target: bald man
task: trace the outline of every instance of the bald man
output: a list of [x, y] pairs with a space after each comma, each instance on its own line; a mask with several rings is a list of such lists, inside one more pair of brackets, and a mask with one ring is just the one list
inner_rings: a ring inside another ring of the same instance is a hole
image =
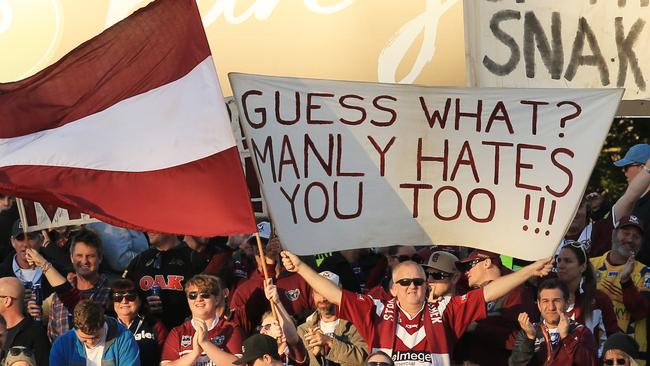
[[30, 349], [34, 351], [36, 360], [38, 365], [49, 365], [49, 359], [50, 343], [44, 327], [40, 324], [34, 323], [32, 319], [23, 315], [24, 301], [24, 288], [22, 283], [18, 278], [12, 277], [0, 278], [0, 315], [5, 319], [7, 329], [6, 340], [2, 349], [3, 356], [11, 347], [18, 346], [22, 346]]
[[339, 306], [339, 313], [341, 318], [351, 321], [367, 341], [370, 352], [381, 351], [391, 356], [396, 366], [451, 366], [451, 353], [456, 342], [472, 322], [487, 317], [487, 303], [501, 297], [533, 276], [547, 275], [552, 267], [549, 258], [538, 261], [516, 272], [502, 277], [479, 289], [473, 290], [462, 296], [448, 296], [434, 302], [426, 302], [426, 275], [420, 264], [412, 261], [404, 261], [395, 266], [392, 273], [391, 300], [383, 301], [367, 295], [356, 294], [341, 289], [306, 265], [293, 253], [285, 251], [281, 253], [284, 266], [289, 272], [297, 272], [313, 289], [331, 302]]

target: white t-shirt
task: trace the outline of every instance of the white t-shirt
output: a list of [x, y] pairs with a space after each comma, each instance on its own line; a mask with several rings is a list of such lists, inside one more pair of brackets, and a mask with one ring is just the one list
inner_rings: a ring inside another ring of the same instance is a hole
[[332, 336], [333, 335], [335, 330], [339, 323], [339, 319], [336, 320], [331, 322], [326, 322], [322, 320], [320, 322], [320, 328], [324, 335]]
[[97, 345], [92, 348], [85, 347], [86, 355], [86, 366], [101, 366], [102, 362], [102, 357], [104, 353], [105, 344], [108, 327], [107, 323], [104, 323], [103, 330], [103, 334], [100, 339]]

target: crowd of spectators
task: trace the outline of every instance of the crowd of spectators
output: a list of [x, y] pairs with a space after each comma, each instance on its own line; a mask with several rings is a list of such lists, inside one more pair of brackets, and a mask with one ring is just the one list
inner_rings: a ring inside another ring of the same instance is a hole
[[22, 227], [13, 197], [0, 196], [0, 345], [2, 365], [193, 365], [302, 366], [559, 365], [649, 365], [650, 250], [648, 242], [650, 215], [650, 144], [634, 145], [615, 165], [623, 170], [628, 184], [626, 192], [610, 206], [596, 194], [586, 194], [554, 256], [530, 263], [480, 249], [442, 245], [426, 246], [397, 244], [386, 248], [358, 249], [300, 257], [284, 249], [267, 220], [257, 224], [264, 252], [259, 254], [255, 235], [210, 238], [128, 230], [101, 223], [29, 233]]

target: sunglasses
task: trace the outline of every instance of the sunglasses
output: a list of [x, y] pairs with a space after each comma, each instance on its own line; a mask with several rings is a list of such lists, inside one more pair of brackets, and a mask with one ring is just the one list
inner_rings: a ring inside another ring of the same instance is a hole
[[454, 274], [436, 271], [427, 271], [426, 273], [428, 278], [430, 278], [434, 280], [440, 281], [451, 277]]
[[412, 284], [416, 286], [417, 287], [421, 286], [424, 284], [425, 280], [421, 278], [406, 278], [396, 281], [396, 283], [404, 287], [408, 287]]
[[391, 366], [391, 364], [386, 362], [366, 362], [365, 366]]
[[583, 259], [587, 259], [587, 254], [584, 246], [583, 243], [576, 241], [569, 241], [562, 247], [565, 248], [570, 246], [577, 249], [579, 248], [583, 255]]
[[192, 291], [187, 293], [187, 298], [191, 300], [196, 300], [199, 296], [203, 299], [208, 299], [211, 297], [211, 293], [207, 292], [202, 292]]
[[462, 272], [466, 272], [473, 268], [479, 263], [489, 258], [490, 257], [478, 257], [480, 258], [476, 258], [469, 262], [459, 264], [458, 267]]
[[31, 349], [20, 346], [15, 346], [11, 348], [10, 348], [8, 352], [11, 356], [15, 357], [21, 354], [23, 354], [28, 357], [33, 357], [34, 353]]
[[411, 256], [405, 255], [397, 255], [399, 256], [393, 255], [392, 257], [396, 259], [400, 262], [411, 261], [418, 263], [422, 263], [422, 257], [416, 254], [415, 254]]
[[609, 365], [607, 366], [614, 365], [625, 365], [626, 363], [626, 359], [604, 359], [603, 362], [604, 365]]
[[138, 295], [134, 292], [126, 292], [122, 293], [118, 292], [116, 292], [112, 294], [112, 298], [114, 302], [122, 302], [124, 298], [125, 299], [129, 302], [135, 301]]

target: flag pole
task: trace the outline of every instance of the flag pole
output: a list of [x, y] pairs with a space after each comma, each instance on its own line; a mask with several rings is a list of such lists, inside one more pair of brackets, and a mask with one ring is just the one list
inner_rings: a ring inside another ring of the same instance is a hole
[[[267, 279], [268, 281], [269, 275], [266, 266], [266, 261], [264, 251], [259, 234], [259, 231], [255, 233], [260, 261], [262, 263], [262, 267], [265, 283]], [[269, 300], [274, 318], [279, 324], [279, 318], [277, 309], [274, 303]]]

